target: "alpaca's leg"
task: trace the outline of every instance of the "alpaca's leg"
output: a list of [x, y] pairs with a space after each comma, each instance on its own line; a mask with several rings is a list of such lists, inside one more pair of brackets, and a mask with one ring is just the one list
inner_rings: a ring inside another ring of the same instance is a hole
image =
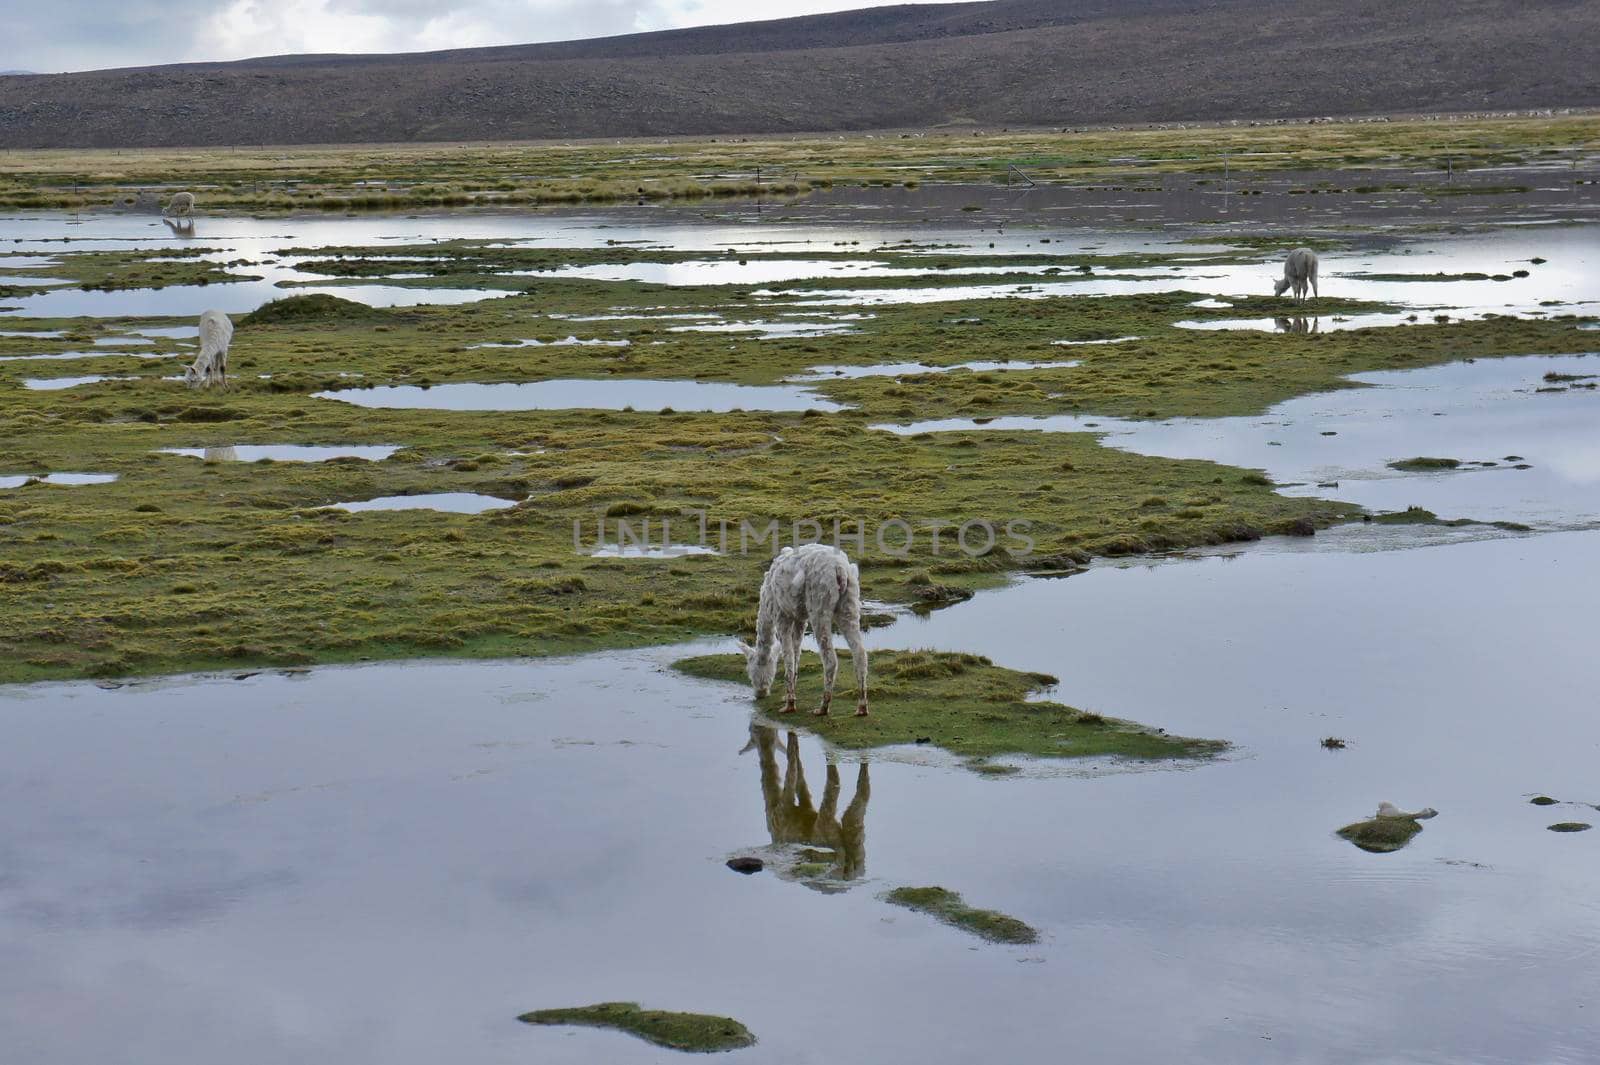
[[829, 712], [838, 669], [838, 657], [832, 642], [832, 633], [830, 625], [825, 621], [817, 625], [814, 633], [822, 661], [824, 674], [824, 687], [820, 707], [814, 712], [819, 716], [826, 716]]
[[795, 622], [784, 627], [781, 637], [785, 672], [786, 695], [783, 713], [793, 713], [797, 710], [796, 699], [797, 678], [803, 632], [803, 622]]
[[864, 645], [859, 625], [852, 621], [841, 625], [841, 633], [850, 648], [857, 686], [858, 698], [856, 716], [868, 716], [868, 695], [867, 690], [868, 668], [868, 655]]

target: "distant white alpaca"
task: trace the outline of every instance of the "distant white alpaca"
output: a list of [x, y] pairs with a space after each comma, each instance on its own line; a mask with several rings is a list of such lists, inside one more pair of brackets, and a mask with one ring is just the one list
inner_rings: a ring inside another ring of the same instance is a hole
[[784, 714], [796, 711], [796, 685], [802, 638], [808, 622], [815, 637], [824, 668], [824, 689], [817, 715], [828, 715], [838, 668], [838, 659], [831, 640], [836, 628], [850, 647], [858, 691], [857, 717], [868, 715], [867, 687], [868, 657], [861, 637], [859, 571], [842, 550], [821, 544], [810, 544], [795, 548], [785, 548], [768, 569], [761, 586], [755, 646], [739, 642], [747, 660], [747, 674], [758, 698], [767, 696], [775, 678], [780, 650], [785, 664], [786, 692]]
[[209, 387], [214, 383], [226, 384], [227, 355], [233, 334], [233, 325], [227, 315], [218, 310], [207, 310], [201, 314], [198, 327], [200, 346], [199, 353], [193, 364], [185, 368], [185, 382], [191, 387]]
[[167, 206], [162, 212], [163, 216], [176, 215], [182, 217], [186, 217], [191, 214], [195, 206], [195, 196], [189, 192], [179, 192], [172, 196]]
[[1430, 807], [1414, 812], [1402, 811], [1392, 803], [1386, 801], [1380, 803], [1377, 810], [1376, 818], [1394, 818], [1414, 820], [1428, 819], [1437, 816], [1437, 811]]
[[1293, 289], [1293, 298], [1300, 299], [1306, 297], [1308, 290], [1314, 295], [1319, 296], [1318, 285], [1318, 273], [1319, 261], [1315, 252], [1308, 248], [1302, 247], [1290, 252], [1286, 260], [1283, 277], [1275, 284], [1275, 296], [1282, 296], [1286, 290]]

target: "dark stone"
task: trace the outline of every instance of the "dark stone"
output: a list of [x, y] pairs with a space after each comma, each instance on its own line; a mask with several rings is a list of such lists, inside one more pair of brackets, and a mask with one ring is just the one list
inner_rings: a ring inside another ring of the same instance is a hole
[[1541, 795], [1530, 800], [1531, 804], [1542, 806], [1556, 805], [1558, 801], [1550, 797]]
[[765, 864], [761, 859], [750, 857], [735, 857], [727, 861], [726, 865], [734, 871], [746, 875], [750, 875], [764, 870]]

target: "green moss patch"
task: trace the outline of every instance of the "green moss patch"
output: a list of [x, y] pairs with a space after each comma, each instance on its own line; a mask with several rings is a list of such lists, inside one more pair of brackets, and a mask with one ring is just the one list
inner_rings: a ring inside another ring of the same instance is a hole
[[[1227, 749], [1225, 742], [1174, 736], [1148, 727], [1030, 698], [1057, 682], [1052, 676], [1008, 670], [976, 655], [927, 651], [877, 651], [870, 654], [870, 717], [853, 716], [854, 693], [848, 655], [841, 655], [840, 682], [835, 692], [835, 713], [825, 718], [805, 712], [821, 703], [821, 661], [808, 652], [802, 660], [798, 690], [801, 712], [781, 717], [785, 725], [808, 730], [840, 748], [864, 749], [924, 742], [972, 760], [1016, 754], [1061, 758], [1114, 757], [1137, 759], [1205, 758]], [[749, 686], [741, 655], [713, 655], [681, 660], [674, 667], [690, 675]], [[773, 693], [758, 705], [776, 721], [783, 704], [781, 675]]]
[[1338, 835], [1363, 850], [1374, 853], [1389, 853], [1402, 849], [1423, 829], [1419, 821], [1401, 817], [1382, 817], [1350, 824], [1338, 830]]
[[242, 318], [239, 324], [247, 326], [327, 321], [346, 323], [352, 321], [385, 321], [397, 317], [390, 312], [361, 303], [325, 294], [311, 294], [290, 296], [269, 302]]
[[1458, 468], [1462, 465], [1462, 461], [1453, 458], [1431, 457], [1414, 457], [1388, 463], [1389, 468], [1402, 471], [1452, 470]]
[[642, 1009], [637, 1003], [616, 1002], [573, 1008], [540, 1010], [521, 1015], [518, 1019], [525, 1023], [539, 1025], [564, 1025], [616, 1029], [662, 1047], [692, 1053], [709, 1053], [729, 1051], [754, 1045], [757, 1039], [743, 1024], [729, 1017]]
[[997, 911], [977, 909], [967, 905], [959, 894], [942, 887], [904, 888], [893, 889], [883, 897], [889, 903], [932, 916], [943, 923], [970, 933], [991, 942], [1011, 944], [1034, 944], [1039, 938], [1037, 931], [1023, 921]]
[[1564, 833], [1572, 833], [1586, 831], [1592, 827], [1590, 824], [1581, 822], [1562, 822], [1548, 826], [1549, 831]]

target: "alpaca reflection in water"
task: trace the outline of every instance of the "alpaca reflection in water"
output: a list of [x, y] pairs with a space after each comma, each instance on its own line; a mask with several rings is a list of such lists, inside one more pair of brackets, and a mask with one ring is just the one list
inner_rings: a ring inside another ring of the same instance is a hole
[[854, 793], [841, 818], [837, 811], [841, 788], [839, 767], [828, 761], [820, 805], [815, 805], [805, 777], [798, 735], [788, 732], [784, 771], [780, 774], [778, 763], [778, 729], [763, 725], [752, 725], [750, 741], [741, 753], [754, 748], [758, 751], [762, 796], [773, 847], [795, 848], [784, 860], [768, 863], [780, 878], [798, 881], [818, 891], [845, 891], [865, 873], [865, 813], [870, 794], [869, 768], [865, 761], [859, 765]]
[[1315, 334], [1320, 332], [1320, 317], [1311, 317], [1297, 316], [1295, 317], [1280, 317], [1275, 319], [1275, 324], [1277, 331], [1285, 333], [1302, 334]]

